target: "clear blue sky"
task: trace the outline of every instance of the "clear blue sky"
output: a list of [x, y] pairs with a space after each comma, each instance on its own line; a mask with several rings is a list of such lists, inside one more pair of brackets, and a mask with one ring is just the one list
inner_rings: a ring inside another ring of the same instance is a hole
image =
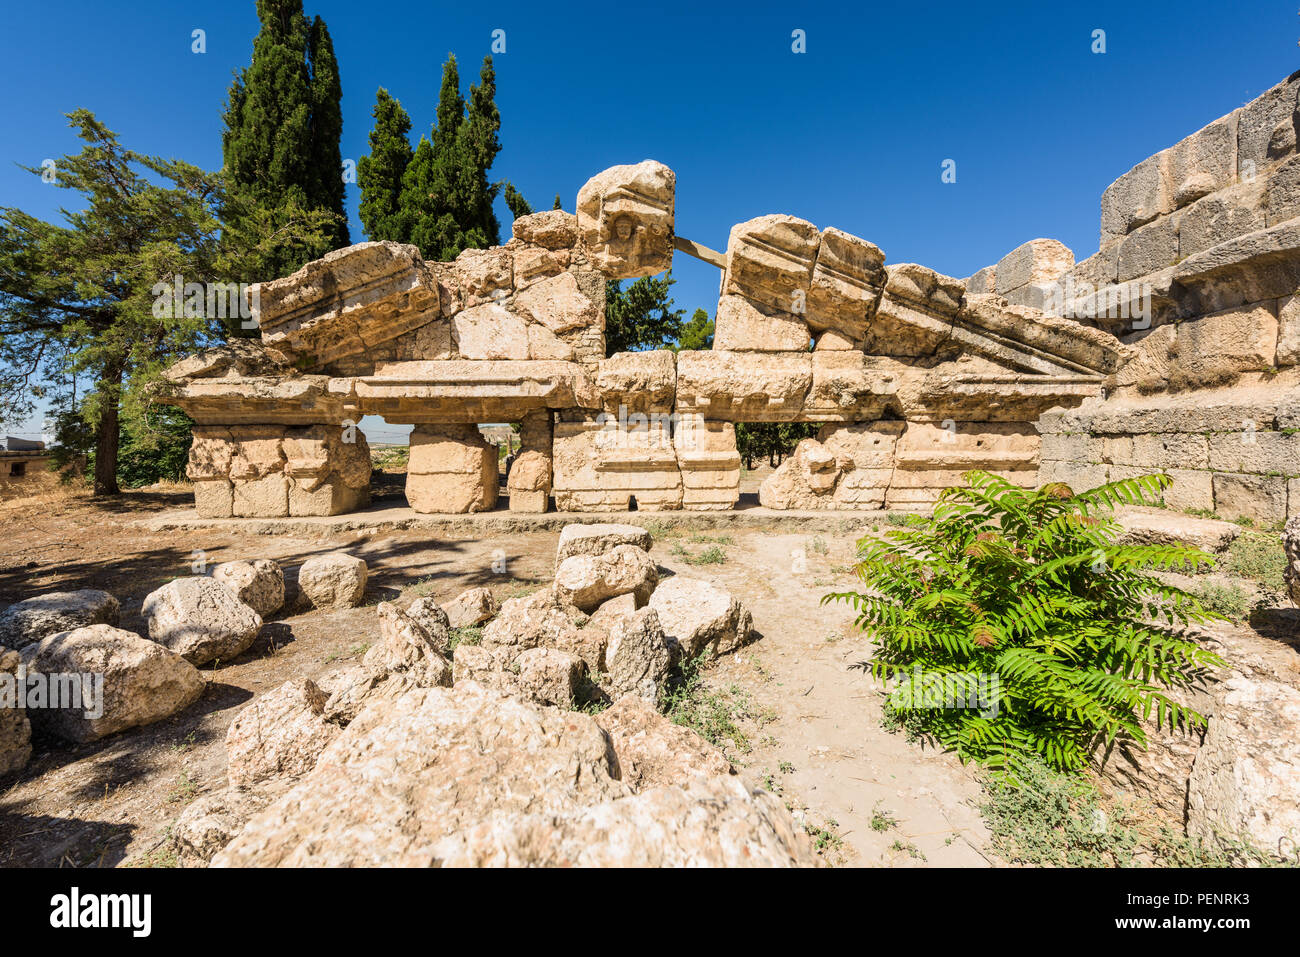
[[[1300, 66], [1300, 20], [1295, 2], [937, 4], [687, 3], [657, 11], [652, 3], [359, 3], [354, 0], [306, 0], [306, 13], [323, 15], [333, 35], [344, 89], [343, 157], [364, 155], [376, 87], [385, 86], [409, 110], [417, 136], [432, 120], [443, 60], [454, 51], [466, 90], [498, 27], [506, 31], [507, 53], [495, 57], [503, 147], [492, 175], [512, 180], [536, 208], [549, 208], [557, 191], [570, 211], [580, 184], [606, 166], [654, 157], [677, 171], [677, 232], [720, 250], [732, 224], [764, 213], [785, 212], [863, 236], [883, 248], [889, 262], [916, 261], [961, 278], [1035, 236], [1059, 238], [1083, 259], [1097, 248], [1100, 193], [1133, 164], [1261, 93]], [[234, 71], [248, 64], [257, 24], [254, 0], [212, 2], [50, 0], [6, 6], [0, 45], [0, 203], [52, 217], [69, 195], [18, 169], [78, 148], [61, 114], [89, 107], [132, 148], [219, 167], [222, 107]], [[677, 255], [676, 302], [687, 309], [716, 307], [717, 270]], [[354, 239], [361, 240], [356, 187], [348, 187]], [[956, 160], [957, 183], [940, 182], [943, 160]], [[190, 52], [194, 29], [206, 30], [206, 54]], [[1106, 54], [1091, 53], [1093, 30], [1106, 30]], [[807, 53], [790, 51], [794, 29], [806, 31]], [[505, 239], [511, 216], [499, 203]]]

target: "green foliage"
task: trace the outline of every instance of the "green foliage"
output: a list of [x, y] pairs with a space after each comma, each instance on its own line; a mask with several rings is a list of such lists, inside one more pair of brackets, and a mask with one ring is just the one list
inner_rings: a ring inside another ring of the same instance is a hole
[[558, 192], [555, 196], [553, 205], [552, 210], [562, 210], [561, 198]]
[[339, 144], [342, 127], [339, 72], [328, 31], [320, 17], [308, 24], [300, 0], [258, 0], [257, 8], [261, 29], [254, 41], [252, 62], [237, 75], [229, 91], [222, 138], [224, 171], [239, 202], [225, 209], [225, 218], [241, 229], [251, 226], [245, 220], [268, 220], [274, 228], [285, 228], [301, 218], [303, 211], [323, 210], [327, 215], [323, 228], [306, 242], [274, 245], [239, 278], [252, 281], [286, 275], [306, 262], [350, 242], [343, 206], [344, 191]]
[[1243, 531], [1229, 546], [1224, 568], [1230, 574], [1256, 581], [1277, 594], [1285, 594], [1287, 589], [1284, 575], [1287, 563], [1284, 549], [1277, 534], [1248, 531]]
[[748, 696], [736, 686], [724, 691], [709, 689], [703, 682], [702, 669], [705, 657], [701, 655], [682, 662], [671, 677], [660, 708], [673, 722], [695, 731], [715, 746], [725, 749], [729, 746], [743, 752], [751, 750], [749, 738], [739, 724], [739, 720], [752, 716]]
[[532, 207], [511, 182], [505, 182], [504, 187], [504, 198], [507, 206], [515, 219], [529, 215], [534, 211]]
[[624, 288], [621, 281], [609, 279], [606, 283], [606, 344], [607, 356], [620, 352], [667, 348], [676, 343], [682, 332], [683, 310], [674, 309], [674, 302], [669, 293], [674, 281], [670, 271], [661, 278], [645, 277], [637, 279]]
[[414, 155], [408, 137], [411, 127], [411, 119], [399, 102], [381, 87], [377, 92], [375, 105], [372, 112], [375, 122], [369, 137], [370, 153], [358, 160], [358, 184], [361, 193], [359, 215], [369, 240], [406, 242], [400, 205], [403, 177]]
[[457, 60], [452, 54], [445, 63], [435, 123], [429, 138], [422, 137], [403, 175], [400, 203], [403, 240], [416, 244], [427, 259], [452, 260], [466, 248], [485, 248], [499, 242], [499, 224], [491, 207], [502, 184], [488, 182], [488, 173], [501, 146], [498, 138], [500, 115], [495, 103], [495, 75], [491, 56], [484, 57], [479, 84], [471, 86], [469, 102], [460, 93]]
[[[278, 223], [228, 190], [225, 176], [207, 173], [185, 162], [140, 154], [122, 147], [116, 135], [84, 109], [68, 115], [84, 145], [79, 153], [57, 159], [55, 185], [75, 194], [63, 211], [64, 224], [51, 224], [15, 208], [0, 208], [0, 410], [8, 420], [30, 415], [38, 398], [48, 401], [57, 414], [76, 414], [95, 432], [97, 493], [117, 492], [119, 414], [134, 422], [140, 435], [151, 431], [144, 417], [162, 383], [161, 371], [174, 360], [220, 340], [238, 327], [238, 319], [209, 311], [206, 305], [176, 309], [157, 290], [171, 291], [176, 275], [188, 283], [230, 282], [247, 273], [259, 261], [283, 248], [319, 244], [329, 214], [298, 212]], [[233, 213], [240, 228], [222, 217]]]
[[737, 423], [735, 427], [738, 452], [746, 469], [752, 469], [754, 458], [766, 457], [772, 469], [778, 467], [782, 459], [792, 453], [799, 442], [806, 438], [816, 437], [820, 427], [814, 423]]
[[707, 350], [712, 348], [713, 343], [715, 323], [704, 309], [697, 308], [690, 319], [682, 327], [676, 345], [672, 347], [674, 351], [687, 350]]
[[670, 551], [674, 556], [679, 558], [688, 564], [695, 565], [721, 564], [727, 562], [727, 556], [724, 550], [716, 544], [711, 545], [695, 553], [689, 552], [681, 543], [675, 543]]
[[[1056, 770], [1080, 770], [1098, 745], [1122, 738], [1145, 748], [1144, 718], [1171, 728], [1203, 727], [1204, 719], [1168, 693], [1193, 684], [1222, 662], [1187, 635], [1187, 625], [1217, 619], [1196, 597], [1164, 583], [1148, 569], [1170, 570], [1207, 559], [1203, 552], [1182, 546], [1115, 545], [1119, 526], [1104, 515], [1120, 504], [1150, 504], [1173, 481], [1165, 474], [1113, 482], [1077, 495], [1058, 482], [1030, 492], [987, 472], [966, 473], [967, 486], [945, 490], [931, 515], [859, 542], [857, 574], [868, 588], [822, 598], [849, 602], [857, 611], [856, 625], [871, 636], [877, 651], [868, 666], [877, 681], [900, 680], [890, 706], [913, 709], [919, 732], [944, 747], [1013, 777], [1026, 758], [1036, 755]], [[907, 695], [936, 680], [957, 700], [956, 706], [926, 707]]]
[[1190, 592], [1210, 611], [1227, 620], [1238, 622], [1245, 620], [1248, 616], [1252, 606], [1251, 598], [1239, 587], [1211, 581], [1196, 584]]

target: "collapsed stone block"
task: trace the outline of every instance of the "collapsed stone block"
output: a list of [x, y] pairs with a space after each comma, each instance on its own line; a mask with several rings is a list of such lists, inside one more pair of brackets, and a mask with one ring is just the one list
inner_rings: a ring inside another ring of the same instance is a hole
[[1063, 277], [1075, 264], [1073, 251], [1058, 241], [1051, 239], [1033, 239], [1008, 253], [995, 265], [996, 282], [995, 289], [998, 294], [1005, 295], [1026, 285], [1055, 282]]
[[634, 278], [654, 275], [672, 267], [674, 227], [675, 172], [651, 159], [634, 165], [615, 166], [588, 180], [579, 192], [577, 202], [577, 225], [582, 244], [592, 265], [611, 279]]
[[812, 223], [788, 215], [770, 214], [733, 226], [729, 236], [723, 285], [723, 295], [736, 294], [784, 313], [805, 314], [821, 235]]
[[498, 455], [496, 447], [487, 442], [474, 425], [419, 425], [411, 433], [406, 494], [411, 507], [417, 512], [434, 513], [464, 513], [488, 510], [495, 506], [498, 492]]
[[885, 283], [884, 254], [872, 243], [834, 228], [822, 230], [808, 298], [807, 320], [814, 330], [835, 330], [854, 339], [861, 338], [874, 311]]
[[739, 295], [725, 295], [720, 298], [716, 318], [713, 348], [722, 351], [784, 352], [806, 350], [811, 340], [811, 334], [807, 322], [797, 315], [762, 306]]
[[677, 364], [677, 404], [682, 413], [695, 412], [711, 420], [728, 421], [792, 421], [797, 420], [812, 382], [813, 355], [807, 351], [765, 354], [741, 352], [706, 351], [679, 353]]
[[763, 507], [782, 510], [791, 509], [810, 509], [830, 507], [840, 474], [835, 458], [814, 439], [804, 439], [796, 446], [795, 450], [774, 473], [764, 480], [759, 491], [759, 502]]

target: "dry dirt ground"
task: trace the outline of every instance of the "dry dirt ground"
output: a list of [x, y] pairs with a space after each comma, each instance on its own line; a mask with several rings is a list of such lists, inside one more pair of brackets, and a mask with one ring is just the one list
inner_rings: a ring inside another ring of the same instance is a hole
[[[204, 670], [210, 685], [198, 704], [163, 722], [78, 748], [40, 740], [28, 769], [0, 784], [0, 866], [107, 866], [168, 863], [167, 828], [192, 799], [225, 784], [225, 730], [241, 706], [293, 676], [323, 674], [360, 655], [378, 633], [374, 604], [428, 594], [445, 601], [471, 585], [488, 585], [501, 600], [547, 583], [552, 574], [557, 532], [541, 531], [492, 538], [436, 537], [427, 530], [289, 537], [211, 530], [149, 532], [137, 522], [162, 510], [185, 508], [189, 494], [182, 487], [173, 492], [137, 491], [104, 505], [83, 496], [56, 495], [0, 504], [0, 605], [49, 590], [95, 587], [109, 591], [122, 602], [122, 627], [144, 632], [140, 603], [149, 592], [172, 578], [191, 574], [192, 563], [268, 557], [292, 566], [315, 554], [342, 548], [367, 560], [371, 577], [363, 607], [269, 621], [253, 647], [237, 660]], [[985, 865], [994, 861], [975, 804], [980, 792], [973, 775], [949, 756], [923, 751], [880, 727], [880, 700], [868, 677], [852, 667], [868, 655], [868, 644], [853, 633], [846, 606], [818, 606], [823, 593], [848, 586], [854, 534], [796, 534], [787, 526], [696, 535], [687, 527], [661, 531], [653, 552], [663, 574], [686, 574], [718, 581], [750, 606], [760, 638], [703, 672], [709, 698], [734, 725], [723, 745], [748, 779], [777, 791], [805, 818], [832, 862], [868, 865]], [[688, 561], [713, 546], [727, 556], [721, 564], [695, 565]]]

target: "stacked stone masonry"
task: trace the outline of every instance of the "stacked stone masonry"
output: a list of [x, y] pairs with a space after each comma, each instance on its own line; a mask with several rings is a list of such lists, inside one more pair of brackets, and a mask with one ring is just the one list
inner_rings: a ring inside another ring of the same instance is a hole
[[[506, 245], [464, 252], [452, 263], [426, 263], [415, 247], [383, 242], [345, 248], [252, 291], [262, 339], [229, 344], [183, 360], [171, 369], [172, 399], [197, 422], [190, 466], [200, 515], [218, 517], [334, 514], [366, 503], [370, 456], [356, 424], [366, 414], [414, 427], [407, 496], [416, 511], [476, 511], [497, 507], [501, 495], [516, 512], [732, 509], [740, 496], [735, 423], [810, 422], [822, 426], [763, 485], [759, 501], [770, 508], [924, 508], [968, 469], [988, 469], [1027, 487], [1058, 480], [1080, 486], [1161, 469], [1176, 476], [1167, 504], [1273, 521], [1300, 512], [1300, 457], [1293, 453], [1300, 385], [1300, 172], [1295, 135], [1300, 99], [1299, 74], [1122, 175], [1102, 196], [1101, 250], [1082, 261], [1055, 239], [1033, 239], [963, 282], [916, 264], [887, 264], [882, 250], [864, 239], [787, 215], [767, 215], [733, 226], [722, 254], [675, 235], [675, 174], [654, 160], [605, 170], [579, 190], [576, 215], [557, 210], [520, 217]], [[675, 250], [702, 258], [722, 270], [713, 349], [605, 354], [604, 282], [656, 274], [671, 266]], [[500, 490], [495, 452], [474, 426], [515, 422], [522, 442]]]

